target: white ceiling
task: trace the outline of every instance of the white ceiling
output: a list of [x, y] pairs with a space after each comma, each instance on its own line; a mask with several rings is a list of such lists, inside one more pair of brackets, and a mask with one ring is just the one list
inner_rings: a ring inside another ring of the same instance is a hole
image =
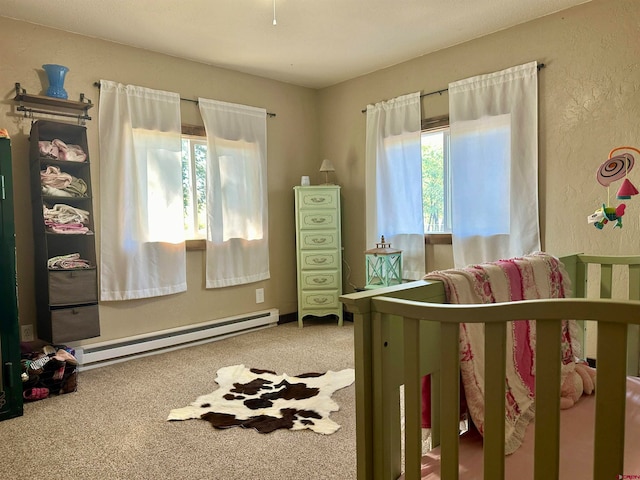
[[273, 0], [0, 0], [0, 15], [235, 70], [307, 87], [322, 88], [573, 6], [591, 0], [275, 0], [277, 26], [273, 24]]

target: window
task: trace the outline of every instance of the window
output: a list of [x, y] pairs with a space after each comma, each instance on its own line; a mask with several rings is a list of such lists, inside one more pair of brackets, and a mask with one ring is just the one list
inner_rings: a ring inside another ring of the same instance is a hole
[[206, 169], [207, 147], [206, 137], [182, 134], [182, 175], [185, 239], [206, 239]]
[[425, 233], [451, 233], [451, 188], [449, 162], [449, 127], [445, 125], [423, 129], [421, 136], [422, 168], [422, 184], [423, 206]]

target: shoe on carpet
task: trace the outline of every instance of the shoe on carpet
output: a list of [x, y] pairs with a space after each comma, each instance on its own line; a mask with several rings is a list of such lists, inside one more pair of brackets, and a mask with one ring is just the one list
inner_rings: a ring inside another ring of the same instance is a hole
[[27, 389], [23, 393], [23, 398], [27, 401], [36, 401], [42, 399], [47, 398], [49, 394], [49, 390], [47, 388], [39, 387], [35, 387]]

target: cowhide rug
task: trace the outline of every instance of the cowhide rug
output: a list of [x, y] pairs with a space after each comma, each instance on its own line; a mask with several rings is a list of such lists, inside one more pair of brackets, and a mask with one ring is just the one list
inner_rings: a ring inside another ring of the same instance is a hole
[[255, 429], [261, 433], [268, 433], [281, 428], [295, 430], [310, 429], [317, 433], [331, 434], [341, 427], [329, 418], [330, 413], [339, 410], [339, 405], [330, 397], [334, 392], [352, 384], [355, 378], [354, 369], [348, 369], [323, 373], [308, 373], [297, 376], [279, 375], [271, 371], [247, 368], [243, 365], [235, 365], [218, 369], [216, 380], [219, 388], [213, 392], [199, 397], [188, 406], [171, 410], [167, 420], [203, 419], [208, 421], [216, 428], [220, 429], [238, 426]]

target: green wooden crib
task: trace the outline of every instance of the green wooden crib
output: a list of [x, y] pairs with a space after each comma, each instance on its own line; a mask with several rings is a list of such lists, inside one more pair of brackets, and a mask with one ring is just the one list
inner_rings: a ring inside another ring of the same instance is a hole
[[[527, 318], [537, 320], [537, 355], [534, 475], [535, 480], [558, 478], [560, 360], [559, 345], [560, 319], [592, 320], [598, 322], [597, 370], [594, 479], [617, 478], [623, 474], [626, 376], [639, 373], [640, 275], [640, 256], [600, 256], [577, 254], [560, 258], [571, 281], [574, 299], [537, 300], [487, 305], [444, 305], [445, 295], [443, 283], [421, 280], [390, 287], [344, 295], [340, 299], [354, 318], [355, 348], [358, 479], [396, 479], [402, 474], [400, 385], [404, 385], [405, 479], [421, 478], [420, 376], [432, 374], [432, 434], [435, 446], [440, 444], [442, 479], [458, 479], [459, 415], [458, 411], [459, 379], [458, 331], [460, 322], [485, 322], [486, 342], [486, 369], [496, 374], [486, 379], [486, 426], [484, 438], [484, 479], [501, 479], [504, 474], [504, 349], [505, 321]], [[620, 283], [619, 276], [627, 283], [628, 300], [611, 300], [614, 283]], [[599, 276], [599, 298], [586, 299], [591, 279]], [[547, 380], [538, 382], [542, 371]]]

